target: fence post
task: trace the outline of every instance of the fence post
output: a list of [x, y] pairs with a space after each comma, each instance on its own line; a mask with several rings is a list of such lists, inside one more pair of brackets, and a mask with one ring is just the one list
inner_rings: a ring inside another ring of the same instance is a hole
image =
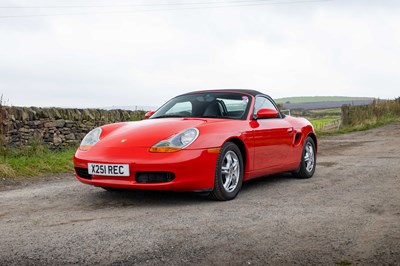
[[350, 107], [347, 105], [342, 105], [341, 110], [341, 125], [345, 126], [350, 124], [349, 117], [349, 111]]

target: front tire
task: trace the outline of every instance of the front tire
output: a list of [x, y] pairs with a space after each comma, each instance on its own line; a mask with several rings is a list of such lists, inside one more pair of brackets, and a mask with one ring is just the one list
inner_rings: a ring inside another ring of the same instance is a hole
[[222, 146], [217, 162], [215, 174], [214, 189], [210, 194], [210, 198], [215, 200], [224, 201], [231, 200], [235, 198], [239, 192], [241, 188], [243, 180], [244, 169], [243, 164], [243, 160], [242, 155], [239, 149], [235, 144], [231, 142], [227, 142]]
[[307, 137], [304, 144], [302, 153], [302, 157], [298, 171], [297, 171], [293, 173], [296, 177], [304, 179], [312, 177], [315, 171], [316, 167], [316, 152], [314, 140], [310, 137]]

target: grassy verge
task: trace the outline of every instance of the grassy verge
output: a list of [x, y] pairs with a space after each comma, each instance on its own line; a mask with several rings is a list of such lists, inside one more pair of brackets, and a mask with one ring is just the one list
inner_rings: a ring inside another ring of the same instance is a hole
[[8, 149], [6, 158], [2, 153], [0, 159], [0, 177], [5, 178], [14, 178], [28, 176], [35, 176], [58, 173], [73, 172], [73, 156], [76, 149], [74, 148], [70, 148], [59, 151], [52, 151], [45, 147], [40, 145], [33, 145], [29, 147]]
[[360, 131], [363, 131], [376, 128], [392, 123], [396, 122], [400, 122], [400, 117], [396, 116], [386, 116], [379, 119], [369, 120], [354, 126], [346, 126], [342, 127], [338, 130], [328, 131], [316, 130], [316, 131], [319, 136], [324, 135], [334, 135], [343, 134]]

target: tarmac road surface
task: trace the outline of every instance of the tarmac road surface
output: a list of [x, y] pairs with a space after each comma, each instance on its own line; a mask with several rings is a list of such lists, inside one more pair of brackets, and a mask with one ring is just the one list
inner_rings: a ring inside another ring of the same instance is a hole
[[308, 265], [330, 265], [351, 263], [357, 265], [400, 265], [400, 122], [368, 131], [321, 138], [316, 174], [311, 179], [299, 180], [288, 174], [265, 177], [244, 183], [241, 194], [234, 200], [227, 202], [215, 202], [196, 194], [137, 191], [114, 193], [79, 183], [72, 174], [67, 174], [22, 182], [0, 181], [0, 265], [94, 265], [268, 265], [285, 265], [289, 264]]

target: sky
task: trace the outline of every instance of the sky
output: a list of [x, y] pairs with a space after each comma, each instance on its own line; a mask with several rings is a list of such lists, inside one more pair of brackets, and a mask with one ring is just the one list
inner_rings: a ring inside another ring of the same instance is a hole
[[236, 88], [260, 90], [274, 98], [300, 96], [361, 96], [385, 98], [400, 97], [400, 0], [191, 0], [146, 0], [2, 0], [0, 4], [0, 92], [7, 103], [16, 106], [63, 107], [150, 106], [158, 106], [174, 96], [190, 91], [210, 89]]

